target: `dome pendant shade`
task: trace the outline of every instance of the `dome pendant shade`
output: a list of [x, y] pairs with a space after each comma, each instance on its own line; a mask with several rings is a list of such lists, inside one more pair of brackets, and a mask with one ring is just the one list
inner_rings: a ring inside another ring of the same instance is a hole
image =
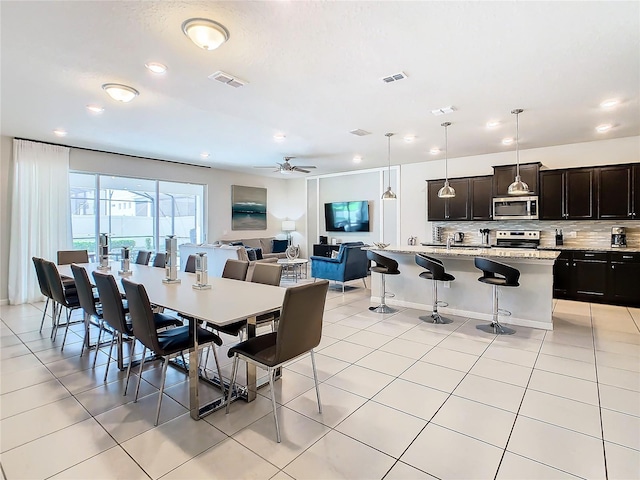
[[445, 184], [444, 185], [438, 192], [438, 197], [441, 198], [450, 198], [455, 197], [456, 193], [455, 194], [455, 189], [450, 186], [448, 180], [445, 180]]
[[185, 35], [195, 44], [199, 47], [205, 50], [213, 50], [218, 48], [229, 39], [229, 31], [222, 25], [212, 20], [203, 18], [191, 18], [182, 23], [182, 29]]
[[382, 199], [385, 200], [396, 200], [397, 198], [396, 194], [392, 191], [390, 185], [384, 193], [383, 192]]
[[514, 182], [510, 184], [507, 191], [509, 195], [525, 195], [529, 193], [529, 188], [527, 184], [521, 180], [519, 168], [519, 114], [523, 112], [523, 109], [515, 109], [510, 112], [516, 115], [516, 161], [517, 159], [516, 168], [516, 174]]
[[388, 186], [386, 190], [383, 194], [381, 198], [384, 200], [396, 200], [397, 196], [392, 190], [390, 185], [391, 181], [390, 160], [390, 138], [395, 134], [391, 133], [386, 133], [385, 135], [388, 139]]
[[509, 185], [508, 190], [508, 194], [513, 195], [523, 195], [529, 193], [529, 188], [527, 184], [521, 180], [520, 175], [517, 175], [514, 182]]

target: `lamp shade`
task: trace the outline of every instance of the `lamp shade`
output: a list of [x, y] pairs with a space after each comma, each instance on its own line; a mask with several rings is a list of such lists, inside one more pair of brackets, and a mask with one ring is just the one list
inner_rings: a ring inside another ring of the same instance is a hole
[[289, 220], [286, 220], [282, 221], [282, 231], [295, 231], [296, 227], [295, 226], [295, 221]]
[[219, 47], [229, 39], [229, 32], [224, 26], [212, 20], [203, 18], [193, 18], [185, 21], [182, 25], [182, 29], [185, 35], [189, 38], [199, 47], [206, 50], [213, 50]]

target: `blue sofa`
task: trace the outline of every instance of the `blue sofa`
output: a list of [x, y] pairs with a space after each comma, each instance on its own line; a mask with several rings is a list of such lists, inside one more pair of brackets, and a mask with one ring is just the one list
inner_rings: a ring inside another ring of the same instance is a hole
[[366, 283], [365, 279], [368, 273], [368, 261], [366, 251], [361, 248], [365, 245], [361, 242], [348, 242], [341, 244], [339, 249], [337, 258], [331, 258], [320, 256], [311, 256], [311, 277], [318, 279], [324, 279], [342, 282], [342, 288], [344, 293], [344, 282], [356, 279], [362, 278], [366, 289]]

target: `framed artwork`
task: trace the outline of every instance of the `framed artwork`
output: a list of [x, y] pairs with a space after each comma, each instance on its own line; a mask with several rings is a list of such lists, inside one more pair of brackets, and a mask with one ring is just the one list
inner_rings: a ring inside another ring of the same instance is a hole
[[259, 187], [252, 187], [232, 185], [232, 230], [267, 230], [267, 217], [266, 213], [267, 207], [267, 189]]

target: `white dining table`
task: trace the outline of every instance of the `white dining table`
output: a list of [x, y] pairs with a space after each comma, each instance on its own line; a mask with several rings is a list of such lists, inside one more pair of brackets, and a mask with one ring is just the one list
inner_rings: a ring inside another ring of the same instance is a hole
[[[116, 279], [125, 278], [144, 285], [151, 303], [177, 312], [191, 319], [202, 320], [214, 327], [226, 325], [240, 321], [247, 321], [247, 338], [256, 336], [256, 316], [281, 309], [286, 289], [281, 287], [221, 278], [209, 278], [211, 289], [195, 289], [191, 286], [195, 284], [195, 273], [178, 272], [179, 283], [162, 283], [166, 271], [162, 268], [134, 264], [130, 266], [132, 274], [125, 276], [119, 274], [119, 262], [112, 262], [109, 270], [100, 270], [98, 263], [78, 264], [86, 269], [91, 280], [93, 270], [112, 274]], [[198, 389], [199, 375], [199, 368], [189, 368], [190, 416], [196, 420], [214, 410], [208, 405], [200, 406]], [[246, 372], [247, 386], [245, 399], [249, 402], [255, 400], [257, 387], [256, 367], [246, 362]], [[189, 350], [189, 364], [199, 366], [197, 338], [194, 347]], [[58, 265], [60, 274], [73, 276], [69, 265]], [[196, 338], [195, 329], [198, 321], [190, 320]], [[117, 281], [120, 291], [124, 292], [121, 282]], [[219, 379], [222, 386], [224, 379]]]

